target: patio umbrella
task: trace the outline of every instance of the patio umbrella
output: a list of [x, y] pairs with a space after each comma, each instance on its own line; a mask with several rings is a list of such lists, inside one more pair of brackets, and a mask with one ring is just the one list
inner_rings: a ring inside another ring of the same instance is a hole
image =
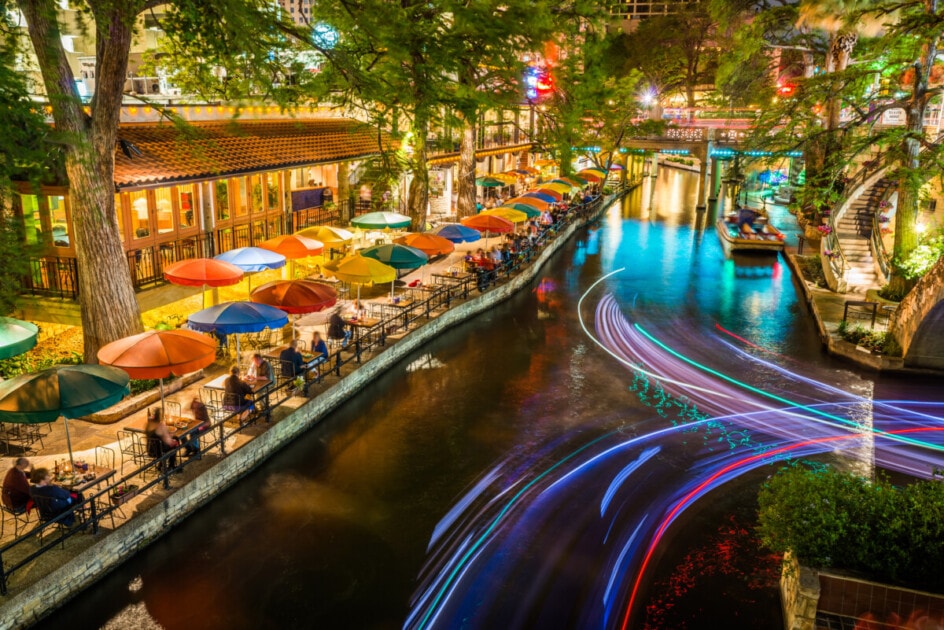
[[511, 185], [517, 183], [519, 177], [515, 174], [501, 173], [489, 173], [486, 177], [498, 180], [502, 182], [506, 185]]
[[514, 223], [522, 223], [527, 221], [529, 217], [526, 213], [507, 206], [482, 211], [478, 216], [494, 216], [506, 219]]
[[502, 187], [507, 185], [506, 182], [491, 176], [483, 176], [475, 179], [475, 185], [483, 187]]
[[323, 283], [308, 280], [298, 279], [276, 281], [265, 284], [253, 291], [250, 297], [253, 302], [273, 306], [289, 314], [299, 314], [317, 312], [333, 306], [337, 301], [337, 290]]
[[528, 194], [538, 193], [542, 195], [547, 196], [553, 197], [553, 201], [560, 201], [563, 195], [560, 191], [548, 188], [547, 188], [543, 184], [542, 187]]
[[522, 197], [513, 198], [506, 201], [505, 205], [514, 203], [515, 204], [521, 204], [533, 207], [541, 211], [548, 209], [549, 203], [533, 197]]
[[349, 255], [338, 261], [333, 261], [325, 265], [325, 269], [340, 280], [358, 285], [358, 302], [360, 297], [360, 286], [378, 283], [395, 282], [397, 275], [396, 269], [375, 259], [357, 255]]
[[560, 200], [561, 196], [559, 195], [556, 197], [553, 195], [546, 192], [534, 191], [526, 193], [521, 197], [529, 197], [539, 199], [548, 203], [554, 203]]
[[606, 179], [608, 175], [608, 172], [602, 169], [596, 168], [587, 168], [578, 172], [577, 175], [585, 179], [598, 181], [602, 181]]
[[624, 166], [620, 164], [616, 163], [612, 163], [609, 167], [609, 170], [613, 171], [617, 171], [624, 170]]
[[510, 221], [500, 217], [480, 214], [470, 217], [466, 217], [461, 220], [462, 225], [469, 227], [484, 233], [489, 233], [500, 234], [514, 231], [514, 224]]
[[61, 416], [65, 419], [66, 438], [70, 461], [74, 466], [70, 435], [68, 429], [68, 419], [84, 416], [110, 407], [130, 393], [129, 383], [130, 377], [125, 371], [109, 366], [84, 364], [80, 365], [60, 365], [30, 374], [24, 374], [0, 383], [0, 422], [8, 422], [28, 424], [49, 423]]
[[394, 240], [394, 242], [413, 247], [423, 252], [430, 257], [448, 254], [455, 250], [455, 245], [449, 240], [439, 235], [426, 233], [410, 233]]
[[510, 209], [524, 213], [529, 218], [535, 218], [541, 216], [541, 211], [533, 206], [523, 203], [514, 202], [514, 203], [509, 202], [499, 207], [498, 209]]
[[393, 212], [385, 212], [381, 211], [368, 213], [357, 217], [351, 220], [351, 225], [364, 229], [387, 229], [385, 228], [398, 229], [407, 228], [411, 225], [412, 221], [410, 217], [405, 215]]
[[567, 180], [562, 178], [557, 178], [553, 180], [548, 184], [558, 184], [562, 186], [566, 186], [570, 189], [581, 188], [582, 186], [581, 184], [577, 184], [572, 181]]
[[396, 269], [415, 269], [428, 262], [428, 255], [416, 248], [396, 243], [390, 243], [373, 246], [360, 251], [360, 255], [377, 260]]
[[567, 177], [560, 177], [552, 181], [560, 181], [571, 185], [579, 188], [585, 186], [590, 182], [588, 180], [576, 175], [572, 175]]
[[170, 283], [186, 286], [197, 286], [202, 287], [204, 294], [203, 298], [205, 307], [205, 295], [206, 287], [217, 287], [234, 285], [241, 281], [244, 273], [241, 269], [230, 263], [210, 258], [194, 258], [174, 263], [164, 268], [164, 276]]
[[536, 168], [530, 166], [526, 166], [519, 170], [522, 170], [529, 174], [533, 175], [540, 174], [540, 170]]
[[258, 247], [280, 254], [289, 260], [293, 260], [321, 254], [323, 250], [323, 243], [307, 237], [296, 234], [292, 235], [285, 235], [272, 238], [261, 243]]
[[307, 228], [296, 233], [298, 235], [313, 239], [322, 242], [326, 249], [331, 250], [341, 250], [354, 239], [354, 234], [347, 230], [338, 227], [330, 226], [315, 226]]
[[[281, 328], [288, 323], [287, 315], [282, 311], [272, 306], [243, 301], [241, 302], [228, 302], [199, 311], [191, 315], [188, 319], [188, 324], [192, 329], [205, 332], [214, 332], [226, 335], [261, 331], [267, 328]], [[239, 338], [237, 335], [237, 367], [240, 362]]]
[[521, 175], [523, 176], [531, 174], [528, 170], [524, 169], [511, 169], [506, 171], [505, 170], [505, 174], [514, 175]]
[[572, 191], [574, 187], [569, 184], [557, 182], [549, 182], [541, 185], [541, 192], [544, 192], [548, 190], [556, 192], [562, 195], [564, 194], [568, 194]]
[[437, 230], [436, 235], [446, 239], [454, 243], [474, 242], [480, 239], [481, 235], [478, 231], [460, 224], [445, 224]]
[[105, 345], [96, 353], [100, 364], [117, 367], [128, 373], [129, 377], [137, 379], [159, 379], [160, 384], [162, 414], [164, 410], [164, 396], [163, 379], [172, 376], [180, 376], [206, 367], [215, 361], [217, 345], [216, 340], [204, 334], [183, 329], [149, 331], [120, 339]]
[[39, 329], [35, 324], [14, 318], [0, 317], [0, 359], [6, 359], [23, 353], [33, 348], [36, 344]]
[[[228, 262], [240, 268], [246, 273], [258, 272], [270, 269], [276, 269], [286, 266], [286, 257], [276, 252], [259, 247], [242, 247], [225, 252], [214, 257], [217, 260]], [[251, 275], [248, 279], [251, 292]]]

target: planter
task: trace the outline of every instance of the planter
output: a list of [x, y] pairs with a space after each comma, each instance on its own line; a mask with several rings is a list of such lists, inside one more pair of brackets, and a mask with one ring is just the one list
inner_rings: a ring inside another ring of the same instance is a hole
[[110, 495], [110, 500], [113, 505], [118, 506], [122, 505], [137, 495], [139, 487], [136, 485], [130, 485], [125, 492], [119, 495], [114, 494]]

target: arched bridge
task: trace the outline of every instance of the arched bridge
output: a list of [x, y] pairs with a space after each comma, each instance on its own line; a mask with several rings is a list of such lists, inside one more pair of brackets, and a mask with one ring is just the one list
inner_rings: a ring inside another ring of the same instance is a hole
[[900, 304], [893, 316], [889, 326], [889, 331], [901, 347], [904, 363], [907, 367], [926, 368], [944, 370], [944, 257], [932, 267]]

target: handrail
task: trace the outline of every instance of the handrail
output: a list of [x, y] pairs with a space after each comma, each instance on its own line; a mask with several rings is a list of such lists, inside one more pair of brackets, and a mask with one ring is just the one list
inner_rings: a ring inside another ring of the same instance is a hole
[[883, 213], [881, 211], [881, 202], [887, 202], [896, 191], [895, 187], [888, 187], [880, 199], [880, 208], [879, 212], [875, 213], [872, 218], [872, 232], [870, 238], [873, 257], [878, 263], [880, 269], [883, 275], [887, 280], [890, 276], [890, 257], [885, 247], [881, 231], [884, 225], [880, 220]]
[[[142, 480], [135, 493], [142, 493], [160, 484], [165, 489], [170, 489], [170, 476], [185, 469], [196, 460], [179, 457], [186, 445], [182, 444], [93, 492], [71, 510], [40, 524], [0, 547], [0, 595], [7, 595], [10, 577], [50, 550], [77, 534], [89, 530], [96, 534], [101, 521], [106, 518], [114, 519], [114, 514], [121, 506], [109, 499], [118, 488], [127, 486], [133, 480]], [[402, 312], [385, 317], [364, 335], [358, 335], [354, 341], [353, 353], [345, 359], [342, 355], [344, 347], [329, 353], [325, 365], [340, 378], [342, 366], [354, 361], [360, 363], [364, 353], [385, 344], [389, 332], [424, 317], [429, 320], [432, 309], [445, 304], [446, 308], [460, 292], [466, 298], [475, 287], [483, 292], [507, 278], [531, 261], [544, 246], [569, 224], [588, 217], [602, 206], [603, 196], [599, 195], [588, 202], [576, 205], [556, 222], [541, 229], [535, 241], [524, 249], [516, 259], [507, 261], [491, 272], [465, 279], [458, 285], [445, 286], [433, 291], [426, 299], [411, 304]], [[237, 422], [235, 428], [227, 425], [237, 418], [239, 412], [234, 412], [212, 423], [207, 430], [199, 434], [203, 454], [217, 448], [221, 456], [226, 457], [226, 441], [260, 419], [270, 422], [272, 410], [283, 404], [294, 392], [294, 382], [289, 380], [265, 390], [254, 414], [244, 423]], [[10, 563], [11, 552], [19, 551], [27, 544], [33, 545], [38, 538], [44, 541], [24, 556]], [[83, 512], [87, 516], [69, 528], [63, 529], [57, 526], [76, 512]], [[618, 182], [609, 186], [616, 196], [629, 187]], [[172, 470], [168, 464], [175, 457], [178, 463]], [[146, 480], [151, 471], [156, 471], [154, 479]]]
[[831, 232], [822, 240], [821, 255], [827, 250], [831, 251], [831, 256], [827, 257], [834, 276], [842, 279], [849, 267], [848, 262], [843, 252], [837, 230], [838, 211], [850, 198], [851, 192], [864, 185], [867, 180], [884, 167], [884, 157], [880, 154], [874, 158], [863, 162], [860, 169], [844, 185], [841, 197], [833, 206], [830, 213], [828, 224]]

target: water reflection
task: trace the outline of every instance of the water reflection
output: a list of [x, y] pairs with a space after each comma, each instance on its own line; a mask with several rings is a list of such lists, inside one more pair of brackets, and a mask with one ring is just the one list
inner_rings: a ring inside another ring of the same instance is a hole
[[[781, 261], [725, 260], [710, 220], [694, 209], [695, 176], [663, 168], [659, 177], [607, 211], [603, 219], [554, 257], [534, 286], [419, 350], [229, 492], [113, 573], [44, 625], [101, 626], [130, 606], [141, 606], [165, 628], [302, 627], [619, 627], [633, 594], [651, 616], [633, 627], [774, 627], [781, 622], [774, 560], [759, 551], [751, 535], [755, 489], [770, 469], [760, 463], [692, 495], [705, 474], [766, 449], [771, 433], [717, 419], [731, 412], [731, 399], [700, 395], [690, 384], [722, 392], [714, 380], [643, 339], [628, 343], [621, 321], [631, 316], [670, 348], [765, 391], [777, 391], [809, 404], [811, 385], [787, 377], [779, 368], [827, 379], [840, 391], [864, 395], [843, 410], [852, 417], [870, 416], [871, 381], [826, 358]], [[690, 494], [691, 506], [675, 515], [641, 574], [642, 555], [666, 513]], [[682, 390], [636, 372], [622, 360], [664, 368], [687, 387]], [[604, 276], [623, 268], [602, 281], [581, 310], [579, 299]], [[595, 341], [607, 329], [621, 331], [602, 346]], [[930, 396], [930, 388], [913, 387], [908, 396]], [[896, 383], [887, 381], [882, 395], [893, 399]], [[746, 415], [760, 425], [767, 412]], [[772, 403], [756, 400], [751, 405], [762, 410]], [[140, 576], [140, 589], [127, 589]]]

